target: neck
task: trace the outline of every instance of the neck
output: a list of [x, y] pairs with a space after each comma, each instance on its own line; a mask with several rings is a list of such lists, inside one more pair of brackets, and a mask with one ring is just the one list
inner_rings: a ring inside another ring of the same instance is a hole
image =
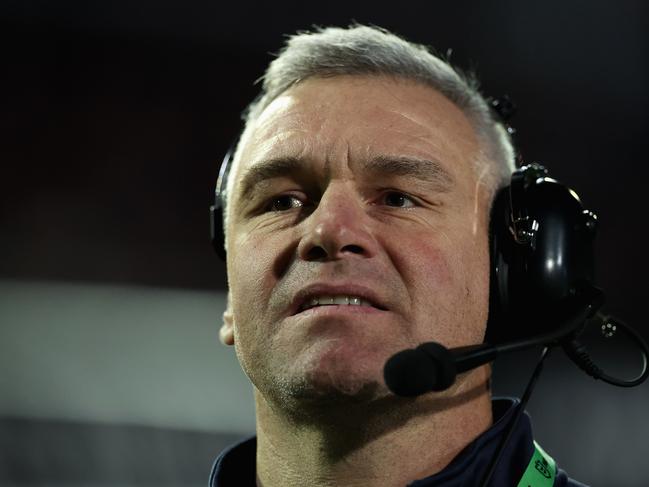
[[370, 402], [325, 406], [320, 413], [298, 418], [278, 405], [269, 402], [255, 390], [257, 409], [257, 467], [258, 485], [265, 487], [306, 485], [315, 486], [401, 486], [418, 479], [433, 475], [446, 467], [457, 454], [492, 424], [490, 395], [487, 386], [488, 371], [483, 367], [465, 376], [451, 389], [442, 394], [429, 394], [416, 398], [400, 398], [390, 396]]

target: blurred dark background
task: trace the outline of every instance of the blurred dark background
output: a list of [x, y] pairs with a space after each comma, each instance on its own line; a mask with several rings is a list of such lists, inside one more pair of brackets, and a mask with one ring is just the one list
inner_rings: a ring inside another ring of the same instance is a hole
[[[352, 6], [342, 2], [221, 3], [204, 1], [4, 1], [0, 6], [1, 75], [0, 89], [0, 485], [144, 484], [197, 485], [205, 484], [210, 463], [223, 444], [253, 430], [251, 397], [231, 351], [220, 348], [216, 339], [226, 282], [222, 265], [213, 254], [208, 241], [208, 210], [220, 159], [240, 129], [239, 113], [258, 91], [254, 83], [288, 34], [315, 25], [346, 25], [353, 20], [379, 25], [442, 52], [452, 49], [452, 62], [479, 73], [485, 95], [509, 94], [518, 106], [515, 143], [524, 161], [545, 163], [555, 177], [573, 187], [601, 219], [597, 247], [597, 283], [607, 292], [607, 310], [634, 325], [649, 339], [643, 308], [648, 297], [645, 222], [649, 111], [648, 3], [642, 0], [441, 2], [359, 3]], [[594, 382], [557, 355], [530, 404], [540, 442], [572, 475], [595, 485], [637, 486], [649, 484], [649, 467], [641, 455], [649, 450], [648, 386], [623, 391]], [[496, 391], [519, 396], [534, 359], [525, 353], [496, 365]]]

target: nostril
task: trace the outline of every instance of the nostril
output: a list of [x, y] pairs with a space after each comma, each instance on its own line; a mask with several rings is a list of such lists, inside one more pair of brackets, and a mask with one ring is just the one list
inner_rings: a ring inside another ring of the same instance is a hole
[[316, 246], [311, 247], [308, 251], [306, 256], [307, 260], [321, 260], [327, 257], [327, 252], [321, 247], [316, 245]]
[[364, 249], [360, 246], [356, 245], [346, 245], [340, 250], [343, 252], [348, 252], [356, 254], [362, 254], [364, 253]]

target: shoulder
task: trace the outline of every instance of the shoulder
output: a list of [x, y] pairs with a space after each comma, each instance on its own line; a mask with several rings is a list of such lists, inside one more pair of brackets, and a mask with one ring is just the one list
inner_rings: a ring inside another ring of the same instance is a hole
[[231, 446], [219, 454], [214, 463], [211, 472], [209, 482], [209, 487], [256, 487], [256, 437], [252, 437]]

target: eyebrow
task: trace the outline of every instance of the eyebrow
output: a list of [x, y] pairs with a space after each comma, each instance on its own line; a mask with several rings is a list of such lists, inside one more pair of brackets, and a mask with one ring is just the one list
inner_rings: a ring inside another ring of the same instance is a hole
[[277, 158], [266, 160], [248, 169], [242, 177], [239, 184], [241, 197], [245, 198], [260, 184], [268, 180], [285, 176], [303, 168], [303, 162], [298, 159], [290, 157], [284, 158]]
[[367, 172], [380, 174], [384, 176], [389, 176], [408, 177], [432, 183], [437, 191], [445, 192], [449, 191], [455, 182], [454, 178], [445, 166], [440, 162], [434, 159], [422, 159], [406, 156], [391, 156], [381, 155], [362, 163], [362, 168]]
[[[437, 191], [444, 192], [449, 191], [455, 182], [454, 178], [441, 162], [433, 159], [422, 159], [406, 156], [397, 156], [381, 155], [359, 164], [363, 171], [383, 176], [409, 177], [432, 183]], [[260, 184], [272, 179], [284, 177], [304, 170], [304, 161], [291, 157], [283, 157], [266, 160], [248, 169], [241, 178], [239, 185], [241, 198], [245, 198]]]

